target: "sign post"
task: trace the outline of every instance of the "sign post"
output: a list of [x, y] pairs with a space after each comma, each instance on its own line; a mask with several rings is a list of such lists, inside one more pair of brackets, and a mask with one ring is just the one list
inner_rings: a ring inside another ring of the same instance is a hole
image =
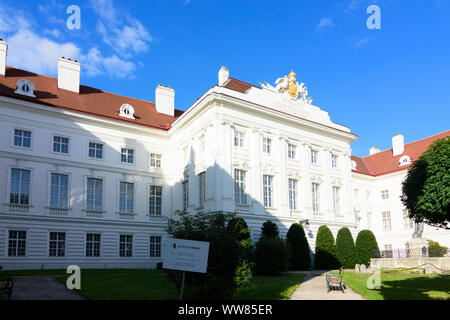
[[209, 250], [209, 242], [208, 242], [170, 238], [165, 241], [165, 248], [163, 262], [163, 268], [166, 269], [178, 270], [183, 271], [180, 299], [182, 301], [185, 277], [185, 272], [187, 271], [191, 272], [206, 273]]

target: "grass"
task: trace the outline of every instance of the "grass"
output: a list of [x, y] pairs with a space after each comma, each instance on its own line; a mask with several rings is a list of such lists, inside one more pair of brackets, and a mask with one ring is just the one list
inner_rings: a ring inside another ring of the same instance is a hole
[[[81, 280], [81, 288], [78, 292], [87, 299], [94, 300], [175, 300], [179, 299], [179, 295], [173, 282], [168, 279], [164, 271], [158, 270], [123, 270], [102, 270], [103, 274], [98, 270], [83, 270]], [[286, 275], [272, 277], [264, 276], [258, 276], [253, 278], [249, 289], [239, 292], [236, 298], [238, 300], [279, 300], [288, 299], [301, 282], [303, 275], [299, 274], [284, 274]], [[62, 275], [58, 279], [65, 284], [68, 275]]]
[[450, 299], [450, 275], [431, 275], [407, 273], [381, 273], [381, 288], [372, 290], [368, 289], [366, 283], [371, 274], [360, 274], [345, 270], [343, 278], [344, 283], [367, 299], [372, 300], [445, 300]]

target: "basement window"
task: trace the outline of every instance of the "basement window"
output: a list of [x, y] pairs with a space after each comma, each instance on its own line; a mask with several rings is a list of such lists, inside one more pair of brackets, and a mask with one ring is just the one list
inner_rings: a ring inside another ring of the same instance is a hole
[[32, 82], [23, 78], [16, 83], [17, 89], [15, 92], [17, 94], [23, 95], [31, 97], [36, 97], [34, 94], [34, 90], [35, 88]]

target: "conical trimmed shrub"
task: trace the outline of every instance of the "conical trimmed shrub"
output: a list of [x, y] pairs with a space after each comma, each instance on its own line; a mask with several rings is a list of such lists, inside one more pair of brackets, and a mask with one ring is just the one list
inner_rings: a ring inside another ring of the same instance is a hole
[[339, 263], [336, 258], [336, 250], [334, 237], [331, 231], [327, 226], [323, 225], [324, 226], [319, 227], [316, 239], [315, 250], [315, 260], [314, 265], [315, 269], [325, 270], [334, 269], [338, 267]]
[[375, 237], [372, 231], [368, 230], [361, 230], [358, 234], [355, 244], [356, 246], [356, 258], [357, 256], [356, 263], [359, 264], [365, 264], [367, 267], [370, 263], [370, 259], [372, 256], [372, 250], [379, 250], [379, 248]]
[[352, 235], [350, 231], [347, 227], [342, 227], [338, 232], [336, 239], [336, 256], [340, 263], [342, 267], [347, 268], [354, 268], [356, 263], [356, 249]]
[[291, 270], [309, 270], [311, 265], [310, 249], [307, 241], [303, 227], [299, 223], [295, 223], [288, 229], [286, 240], [290, 245], [292, 256], [291, 254], [290, 267]]
[[279, 238], [279, 230], [277, 224], [269, 220], [265, 222], [262, 224], [261, 237], [274, 238]]

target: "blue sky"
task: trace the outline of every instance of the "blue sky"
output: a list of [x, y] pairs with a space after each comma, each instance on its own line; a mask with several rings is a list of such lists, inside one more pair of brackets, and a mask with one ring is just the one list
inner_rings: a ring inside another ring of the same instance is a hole
[[[123, 95], [154, 101], [154, 89], [160, 82], [175, 87], [177, 109], [185, 110], [208, 89], [217, 83], [217, 72], [222, 65], [227, 66], [232, 77], [254, 84], [265, 81], [271, 83], [293, 70], [297, 73], [297, 80], [306, 84], [315, 104], [329, 113], [332, 121], [348, 126], [361, 137], [351, 145], [355, 155], [365, 156], [372, 145], [385, 149], [390, 148], [392, 136], [400, 132], [405, 136], [406, 143], [450, 129], [450, 0], [334, 0], [258, 1], [210, 0], [59, 1], [3, 0], [0, 4], [0, 35], [8, 42], [9, 48], [7, 64], [56, 77], [56, 61], [59, 56], [69, 56], [80, 61], [82, 65], [81, 83]], [[365, 24], [369, 16], [365, 9], [372, 4], [379, 5], [381, 12], [381, 30], [369, 30]], [[69, 5], [78, 5], [81, 10], [81, 30], [69, 30], [65, 24], [69, 16], [65, 11]]]

